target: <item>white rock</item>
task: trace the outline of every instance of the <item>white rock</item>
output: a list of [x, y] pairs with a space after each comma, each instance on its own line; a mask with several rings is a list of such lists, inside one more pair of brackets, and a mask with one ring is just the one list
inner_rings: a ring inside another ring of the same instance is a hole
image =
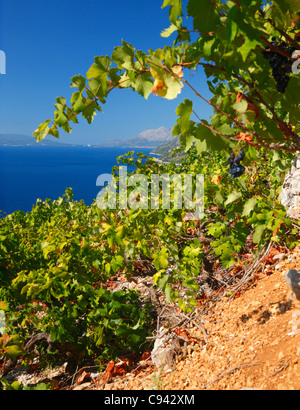
[[276, 255], [275, 256], [274, 254], [273, 259], [276, 260], [280, 261], [284, 259], [285, 255], [286, 254], [281, 253]]
[[295, 296], [299, 301], [300, 299], [300, 271], [294, 270], [290, 270], [286, 273], [285, 278], [286, 282], [289, 287], [293, 292]]
[[300, 220], [300, 155], [295, 160], [290, 172], [286, 175], [280, 195], [281, 202], [283, 206], [287, 209], [287, 216], [295, 219]]
[[172, 349], [168, 346], [167, 346], [170, 336], [167, 335], [163, 336], [165, 330], [162, 326], [159, 331], [159, 333], [158, 337], [155, 342], [154, 347], [151, 353], [151, 355], [152, 363], [159, 368], [163, 366], [167, 363], [168, 365], [168, 359], [171, 353], [172, 353]]

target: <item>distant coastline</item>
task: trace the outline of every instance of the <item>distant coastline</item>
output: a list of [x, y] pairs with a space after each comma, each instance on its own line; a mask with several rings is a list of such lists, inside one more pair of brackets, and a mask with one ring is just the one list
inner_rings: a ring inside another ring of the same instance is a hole
[[[103, 149], [120, 149], [129, 150], [149, 149], [153, 149], [153, 150], [158, 147], [140, 146], [115, 146], [111, 147], [90, 145], [63, 144], [55, 145], [37, 144], [39, 143], [31, 145], [29, 144], [20, 145], [6, 144], [0, 144], [0, 147], [23, 147], [38, 148], [43, 147], [43, 148], [47, 147], [60, 148], [69, 148], [67, 147], [73, 148], [71, 147], [82, 148]], [[155, 152], [151, 152], [149, 155], [161, 156], [159, 155], [161, 154], [156, 154]]]
[[56, 141], [57, 140], [46, 139], [41, 142], [37, 142], [34, 138], [27, 135], [19, 134], [0, 134], [0, 146], [9, 146], [14, 147], [21, 146], [19, 147], [32, 146], [70, 146], [70, 144], [68, 144]]
[[62, 144], [56, 144], [58, 145], [52, 144], [38, 144], [38, 143], [36, 144], [0, 144], [0, 147], [71, 147], [80, 146], [80, 145]]
[[27, 146], [34, 146], [38, 147], [43, 146], [72, 147], [79, 146], [93, 148], [109, 148], [140, 149], [150, 149], [154, 150], [164, 144], [173, 140], [172, 130], [161, 126], [160, 128], [147, 130], [142, 132], [134, 137], [123, 139], [104, 141], [99, 144], [76, 144], [64, 143], [51, 136], [48, 136], [40, 142], [36, 142], [35, 137], [21, 134], [0, 134], [0, 146], [9, 146], [13, 147], [20, 146], [26, 147]]

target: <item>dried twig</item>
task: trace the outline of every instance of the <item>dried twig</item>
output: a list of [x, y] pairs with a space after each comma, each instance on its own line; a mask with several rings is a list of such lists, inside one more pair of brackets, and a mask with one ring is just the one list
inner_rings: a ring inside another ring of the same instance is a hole
[[77, 374], [78, 374], [82, 371], [89, 369], [99, 369], [100, 365], [93, 365], [89, 366], [85, 366], [79, 369], [78, 370], [78, 365], [74, 374], [73, 374], [68, 378], [64, 381], [61, 388], [65, 386], [66, 385], [68, 381], [72, 379], [71, 386], [75, 385], [74, 384], [74, 380]]
[[289, 365], [289, 362], [287, 361], [285, 362], [279, 367], [277, 371], [276, 371], [272, 374], [269, 376], [272, 377], [279, 373], [283, 370], [286, 370]]
[[205, 389], [209, 386], [217, 381], [218, 381], [225, 376], [232, 373], [237, 370], [244, 367], [255, 366], [262, 364], [260, 363], [255, 363], [251, 364], [252, 363], [248, 364], [243, 364], [239, 366], [237, 366], [223, 373], [218, 377], [206, 385], [204, 386], [204, 390]]
[[232, 293], [231, 298], [247, 283], [251, 281], [252, 281], [254, 275], [257, 271], [264, 257], [264, 256], [269, 254], [272, 243], [270, 242], [266, 245], [265, 245], [259, 253], [255, 261], [251, 264], [249, 268], [245, 270], [245, 273], [238, 283], [229, 289]]

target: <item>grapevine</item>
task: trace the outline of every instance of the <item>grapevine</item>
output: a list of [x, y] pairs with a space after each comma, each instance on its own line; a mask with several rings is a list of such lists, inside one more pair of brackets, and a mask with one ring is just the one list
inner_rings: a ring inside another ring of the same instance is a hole
[[[177, 36], [172, 46], [146, 52], [135, 49], [133, 45], [123, 41], [121, 46], [116, 47], [110, 56], [95, 56], [94, 62], [85, 75], [77, 75], [72, 78], [71, 87], [78, 88], [72, 95], [69, 103], [62, 97], [56, 99], [54, 117], [41, 124], [33, 134], [38, 142], [49, 134], [59, 138], [59, 128], [70, 133], [72, 123], [77, 123], [80, 115], [90, 123], [94, 120], [97, 111], [102, 111], [104, 105], [111, 92], [130, 88], [146, 99], [159, 97], [171, 100], [180, 96], [184, 87], [189, 87], [195, 94], [212, 107], [213, 115], [209, 121], [200, 117], [192, 106], [190, 112], [199, 120], [198, 124], [188, 115], [182, 115], [178, 106], [178, 115], [180, 120], [173, 130], [174, 136], [179, 135], [183, 148], [188, 149], [194, 142], [199, 153], [207, 148], [228, 151], [240, 133], [247, 134], [252, 146], [284, 150], [291, 153], [300, 149], [300, 116], [298, 107], [300, 103], [300, 76], [290, 72], [295, 60], [293, 50], [300, 50], [299, 38], [300, 24], [300, 16], [298, 0], [286, 0], [285, 5], [275, 0], [270, 4], [254, 0], [250, 7], [247, 1], [235, 1], [189, 0], [186, 9], [192, 30], [188, 30], [183, 24], [184, 9], [182, 0], [164, 0], [163, 7], [170, 7], [170, 16], [171, 26], [162, 32], [162, 37], [168, 37], [177, 31]], [[203, 68], [207, 83], [214, 97], [207, 99], [201, 93], [196, 82], [194, 85], [186, 74], [187, 70], [196, 70], [199, 66]], [[209, 10], [210, 18], [206, 19], [206, 10]], [[241, 94], [243, 99], [234, 98]]]
[[230, 165], [230, 170], [231, 178], [235, 178], [239, 177], [243, 175], [245, 171], [245, 167], [239, 163], [244, 160], [245, 156], [245, 152], [243, 151], [241, 151], [239, 155], [235, 157], [235, 153], [231, 153], [230, 157], [228, 160], [228, 161]]
[[[0, 306], [5, 306], [6, 330], [10, 337], [0, 338], [0, 357], [23, 357], [25, 341], [34, 334], [44, 332], [50, 334], [52, 342], [75, 345], [81, 357], [93, 357], [99, 360], [116, 359], [124, 349], [139, 352], [153, 329], [147, 308], [142, 310], [138, 292], [131, 290], [113, 292], [112, 278], [124, 276], [129, 280], [140, 268], [142, 261], [150, 266], [154, 285], [164, 293], [167, 301], [176, 304], [185, 314], [190, 313], [207, 297], [207, 284], [213, 283], [212, 291], [223, 292], [225, 286], [239, 278], [230, 274], [232, 266], [242, 262], [243, 251], [253, 255], [268, 242], [281, 243], [293, 248], [298, 242], [297, 232], [278, 199], [280, 188], [296, 152], [300, 150], [300, 76], [291, 71], [294, 51], [299, 50], [300, 14], [299, 0], [263, 2], [256, 0], [188, 0], [184, 11], [182, 0], [164, 0], [163, 7], [169, 7], [170, 26], [161, 35], [166, 38], [176, 33], [176, 38], [162, 49], [143, 51], [124, 41], [112, 51], [111, 56], [97, 56], [85, 75], [78, 74], [71, 78], [71, 87], [75, 89], [69, 101], [61, 96], [56, 99], [54, 117], [41, 123], [33, 134], [38, 142], [50, 135], [58, 138], [60, 130], [70, 133], [80, 116], [90, 124], [103, 107], [112, 92], [122, 92], [129, 88], [146, 98], [176, 99], [189, 87], [196, 101], [182, 98], [176, 110], [177, 120], [173, 130], [187, 154], [181, 164], [160, 164], [152, 158], [134, 159], [132, 152], [118, 161], [137, 167], [135, 172], [151, 179], [151, 174], [205, 174], [204, 191], [205, 216], [203, 221], [190, 221], [185, 218], [186, 209], [98, 209], [95, 203], [91, 206], [73, 201], [71, 189], [62, 198], [37, 204], [28, 215], [18, 211], [0, 220]], [[198, 97], [212, 108], [211, 118], [201, 118], [197, 109]], [[205, 80], [212, 96], [206, 98], [200, 93]], [[203, 77], [197, 82], [188, 72], [195, 74], [200, 66]], [[184, 26], [184, 13], [188, 17], [189, 27]], [[247, 157], [247, 169], [241, 164]], [[241, 151], [235, 156], [237, 144]], [[209, 270], [206, 280], [202, 274]]]
[[263, 53], [264, 58], [268, 59], [272, 70], [272, 74], [276, 82], [276, 87], [279, 92], [284, 93], [288, 85], [290, 78], [290, 74], [292, 71], [292, 65], [293, 61], [291, 57], [296, 49], [293, 45], [289, 45], [285, 42], [277, 43], [276, 38], [272, 38], [272, 50], [268, 47]]

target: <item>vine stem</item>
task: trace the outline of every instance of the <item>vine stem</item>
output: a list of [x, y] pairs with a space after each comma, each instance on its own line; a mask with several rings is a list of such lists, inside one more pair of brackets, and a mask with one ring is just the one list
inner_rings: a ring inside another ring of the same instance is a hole
[[281, 50], [276, 46], [274, 46], [263, 36], [261, 36], [261, 39], [270, 47], [270, 51], [273, 51], [283, 56], [292, 61], [295, 61], [289, 54]]
[[268, 149], [283, 149], [287, 152], [295, 152], [296, 148], [294, 147], [290, 148], [284, 147], [275, 143], [271, 146], [263, 142], [256, 132], [248, 128], [243, 124], [239, 122], [229, 114], [228, 114], [223, 111], [200, 94], [187, 80], [181, 79], [180, 80], [182, 81], [193, 90], [196, 95], [218, 111], [220, 113], [228, 118], [241, 128], [246, 132], [251, 134], [255, 137], [258, 142], [258, 144], [254, 144]]
[[[124, 79], [111, 87], [107, 92], [107, 94], [106, 96], [110, 94], [111, 91], [118, 87], [122, 84], [130, 80], [129, 76], [128, 78]], [[94, 104], [98, 102], [101, 98], [102, 97], [96, 97], [94, 94], [94, 100], [85, 107], [83, 111], [90, 107]], [[66, 119], [69, 121], [75, 116], [76, 116], [80, 113], [71, 112], [73, 113]], [[150, 71], [149, 69], [145, 70], [144, 70], [138, 73], [138, 75], [140, 75]], [[93, 94], [91, 90], [89, 89], [88, 89], [91, 94]], [[66, 108], [68, 108], [72, 111], [73, 110], [69, 107]], [[87, 90], [87, 87], [85, 87], [84, 90]], [[54, 124], [52, 119], [51, 123], [52, 122]]]
[[229, 114], [228, 114], [223, 111], [200, 94], [187, 80], [181, 79], [187, 86], [191, 88], [196, 95], [218, 111], [220, 113], [228, 118], [238, 126], [240, 127], [245, 131], [251, 133], [255, 136], [257, 140], [260, 144], [262, 146], [269, 148], [269, 146], [263, 143], [260, 138], [255, 131], [249, 129], [243, 124], [239, 122]]
[[[300, 49], [300, 46], [297, 41], [296, 41], [288, 34], [283, 30], [277, 27], [272, 20], [268, 18], [267, 20], [275, 30], [279, 32], [282, 36], [286, 38], [286, 40], [290, 42], [292, 44], [298, 49]], [[259, 11], [262, 17], [265, 19], [265, 13], [263, 10], [259, 9]]]
[[211, 35], [216, 33], [220, 33], [225, 32], [220, 30], [218, 31], [204, 32], [202, 31], [194, 30], [180, 29], [179, 31], [183, 32], [192, 33], [202, 34]]
[[[275, 111], [263, 98], [260, 93], [256, 90], [255, 89], [255, 94], [257, 98], [257, 102], [258, 101], [262, 104], [272, 113], [274, 120], [284, 128], [285, 133], [291, 136], [293, 140], [296, 144], [300, 144], [300, 139], [297, 134], [293, 133], [285, 122], [280, 119], [277, 115]], [[214, 69], [216, 69], [225, 73], [226, 73], [226, 70], [216, 65], [212, 65], [207, 63], [200, 63], [199, 61], [198, 65], [200, 65], [204, 67], [208, 67]], [[238, 80], [242, 82], [250, 88], [252, 88], [252, 84], [247, 81], [240, 76], [233, 73], [231, 75]], [[194, 63], [184, 63], [180, 65], [182, 66], [186, 66], [191, 65]]]

